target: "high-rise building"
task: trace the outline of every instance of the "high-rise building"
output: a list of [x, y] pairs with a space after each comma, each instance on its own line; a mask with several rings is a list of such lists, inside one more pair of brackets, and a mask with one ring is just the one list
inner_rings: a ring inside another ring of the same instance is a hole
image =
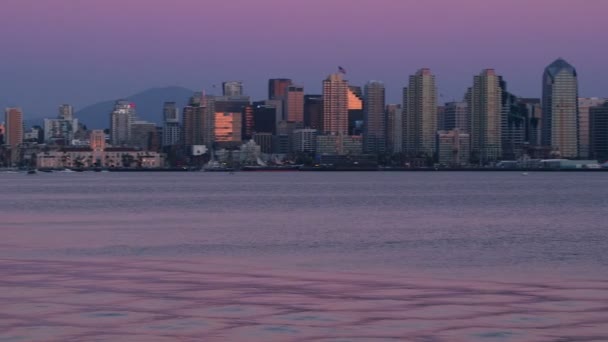
[[49, 144], [60, 145], [64, 146], [71, 145], [76, 133], [78, 130], [78, 119], [44, 119], [44, 139], [45, 143]]
[[[253, 133], [268, 133], [275, 134], [277, 122], [276, 118], [277, 114], [277, 110], [275, 106], [267, 104], [267, 101], [259, 101], [257, 102], [253, 102], [252, 106], [253, 110]], [[263, 152], [265, 147], [262, 147]]]
[[188, 105], [183, 108], [182, 119], [183, 124], [182, 129], [182, 139], [184, 146], [188, 149], [195, 145], [205, 145], [203, 142], [203, 137], [206, 125], [205, 124], [205, 120], [207, 109], [203, 104], [202, 93], [195, 93], [194, 97], [191, 97]]
[[591, 157], [602, 163], [608, 161], [608, 102], [605, 102], [603, 105], [590, 108], [590, 143], [589, 148]]
[[501, 153], [501, 129], [502, 97], [500, 83], [500, 78], [496, 73], [494, 69], [485, 69], [478, 75], [474, 76], [473, 86], [468, 90], [466, 98], [467, 98], [470, 122], [470, 132], [472, 161], [476, 163], [483, 164], [499, 160]]
[[537, 147], [541, 145], [541, 129], [542, 111], [541, 100], [537, 98], [518, 98], [518, 105], [524, 109], [526, 113], [526, 121], [527, 119], [526, 127], [525, 140], [529, 143], [531, 147]]
[[181, 133], [179, 115], [179, 110], [175, 102], [165, 102], [163, 106], [163, 120], [162, 143], [162, 147], [168, 146], [172, 146], [179, 145]]
[[401, 105], [399, 104], [388, 104], [386, 107], [386, 143], [388, 152], [393, 153], [401, 153], [403, 146], [403, 126], [402, 119], [403, 115]]
[[292, 147], [293, 151], [298, 152], [315, 153], [316, 145], [317, 129], [303, 128], [294, 130], [292, 136]]
[[507, 91], [507, 84], [502, 77], [499, 76], [499, 82], [501, 90], [501, 155], [503, 159], [512, 160], [518, 159], [523, 156], [524, 152], [527, 115], [527, 110], [519, 105], [519, 98]]
[[254, 120], [255, 118], [254, 113], [254, 109], [253, 105], [249, 104], [244, 107], [242, 113], [242, 140], [245, 141], [251, 140], [255, 131], [255, 124]]
[[105, 149], [106, 145], [105, 134], [103, 130], [91, 130], [89, 140], [90, 144], [90, 148], [95, 152], [103, 152]]
[[326, 133], [348, 135], [348, 96], [349, 90], [347, 81], [343, 79], [342, 74], [338, 73], [329, 75], [327, 79], [323, 81], [323, 128]]
[[386, 151], [386, 132], [385, 107], [385, 88], [383, 83], [378, 81], [370, 81], [365, 85], [364, 116], [364, 122], [363, 149], [365, 153], [370, 153], [374, 154], [383, 153]]
[[272, 100], [275, 99], [283, 99], [286, 95], [288, 85], [289, 87], [292, 83], [292, 79], [280, 78], [278, 79], [269, 79], [268, 86], [268, 99]]
[[363, 134], [364, 118], [364, 97], [362, 89], [360, 86], [348, 86], [348, 134], [353, 135], [359, 135]]
[[222, 83], [223, 96], [229, 96], [227, 97], [236, 96], [243, 96], [243, 85], [241, 81], [230, 81], [226, 82]]
[[458, 128], [448, 131], [438, 131], [437, 135], [438, 145], [438, 162], [447, 166], [456, 167], [468, 164], [470, 157], [470, 138], [469, 134], [462, 132]]
[[461, 132], [469, 132], [470, 126], [468, 108], [467, 102], [461, 101], [463, 102], [449, 102], [445, 104], [443, 118], [444, 116], [443, 125], [443, 130], [449, 131], [457, 128]]
[[260, 146], [260, 149], [262, 153], [264, 153], [268, 154], [272, 153], [273, 145], [273, 137], [272, 133], [267, 133], [263, 132], [261, 133], [254, 133], [253, 135], [253, 139], [256, 144]]
[[12, 107], [10, 108], [6, 108], [5, 113], [5, 136], [4, 140], [6, 145], [13, 147], [19, 146], [23, 141], [24, 134], [23, 127], [23, 113], [22, 108]]
[[214, 134], [215, 138], [215, 142], [223, 147], [227, 145], [236, 145], [242, 142], [241, 136], [242, 126], [242, 112], [215, 112], [215, 129]]
[[545, 68], [543, 76], [543, 96], [542, 103], [543, 109], [542, 132], [542, 141], [544, 146], [549, 146], [555, 150], [562, 158], [576, 158], [579, 154], [579, 140], [578, 136], [579, 130], [578, 101], [578, 88], [577, 73], [575, 68], [564, 60], [560, 58]]
[[595, 97], [589, 98], [582, 98], [578, 98], [579, 124], [579, 158], [588, 158], [590, 155], [589, 147], [590, 141], [590, 108], [600, 106], [605, 103], [608, 99]]
[[302, 86], [289, 85], [287, 89], [285, 97], [285, 120], [292, 122], [304, 122], [304, 90]]
[[135, 104], [132, 103], [126, 100], [118, 100], [115, 104], [114, 109], [111, 114], [110, 132], [111, 134], [111, 144], [114, 146], [127, 146], [131, 141], [131, 126], [136, 118]]
[[304, 95], [304, 126], [316, 129], [320, 132], [323, 132], [323, 99], [322, 95]]
[[403, 121], [404, 127], [404, 152], [411, 156], [418, 156], [433, 157], [436, 150], [437, 112], [437, 93], [435, 81], [435, 77], [429, 68], [419, 69], [416, 74], [409, 77], [409, 84], [407, 88], [404, 88], [404, 117]]
[[157, 129], [156, 124], [150, 122], [139, 120], [137, 120], [132, 123], [131, 128], [131, 141], [130, 146], [144, 150], [151, 150], [152, 142], [156, 139]]
[[62, 104], [59, 108], [59, 112], [58, 119], [64, 120], [68, 120], [70, 121], [74, 119], [74, 107], [68, 104]]

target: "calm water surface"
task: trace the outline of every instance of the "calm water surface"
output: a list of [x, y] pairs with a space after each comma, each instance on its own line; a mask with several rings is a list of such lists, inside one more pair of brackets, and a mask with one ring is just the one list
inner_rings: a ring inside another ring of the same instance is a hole
[[193, 341], [204, 340], [235, 341], [608, 341], [608, 195], [608, 174], [590, 173], [456, 173], [452, 172], [402, 173], [244, 173], [231, 175], [223, 173], [104, 173], [0, 174], [0, 341]]

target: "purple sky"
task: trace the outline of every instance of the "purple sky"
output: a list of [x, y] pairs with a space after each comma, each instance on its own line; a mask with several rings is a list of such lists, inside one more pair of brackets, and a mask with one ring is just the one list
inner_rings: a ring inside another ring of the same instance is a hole
[[608, 96], [608, 19], [608, 1], [602, 0], [372, 0], [230, 0], [1, 0], [0, 8], [0, 105], [21, 105], [26, 111], [26, 117], [55, 116], [57, 104], [67, 102], [79, 107], [95, 102], [130, 95], [150, 87], [176, 85], [211, 91], [211, 85], [227, 80], [243, 80], [247, 93], [257, 99], [265, 98], [267, 78], [289, 77], [304, 85], [308, 93], [319, 93], [322, 79], [341, 65], [347, 69], [349, 82], [360, 86], [370, 79], [386, 82], [388, 102], [398, 102], [408, 76], [421, 67], [430, 67], [437, 76], [437, 83], [444, 100], [460, 99], [476, 74], [484, 68], [493, 67], [506, 79], [512, 92], [522, 96], [539, 96], [543, 68], [557, 57], [564, 57], [578, 69], [581, 96]]

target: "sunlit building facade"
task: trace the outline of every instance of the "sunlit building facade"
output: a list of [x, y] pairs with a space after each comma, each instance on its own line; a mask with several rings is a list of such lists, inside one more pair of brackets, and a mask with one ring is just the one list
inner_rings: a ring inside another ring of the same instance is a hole
[[500, 78], [497, 74], [494, 69], [485, 69], [478, 75], [474, 76], [473, 86], [468, 91], [466, 96], [469, 113], [470, 123], [471, 155], [474, 162], [482, 165], [497, 161], [500, 157], [502, 152], [501, 139], [502, 97], [500, 82]]
[[430, 69], [424, 68], [417, 71], [415, 75], [410, 75], [408, 87], [404, 89], [404, 116], [403, 120], [404, 128], [404, 152], [410, 156], [422, 156], [431, 157], [435, 154], [437, 123], [437, 100], [435, 78]]
[[330, 75], [327, 79], [323, 81], [323, 128], [326, 133], [348, 135], [348, 122], [349, 92], [347, 80], [344, 80], [342, 74], [336, 73]]

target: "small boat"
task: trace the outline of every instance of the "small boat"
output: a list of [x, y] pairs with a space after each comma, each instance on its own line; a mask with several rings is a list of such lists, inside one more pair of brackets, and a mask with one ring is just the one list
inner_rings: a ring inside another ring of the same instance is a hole
[[28, 170], [27, 173], [29, 175], [33, 174], [37, 174], [37, 171], [34, 169], [30, 169], [32, 170]]
[[523, 172], [522, 175], [526, 176], [529, 174], [527, 172]]

